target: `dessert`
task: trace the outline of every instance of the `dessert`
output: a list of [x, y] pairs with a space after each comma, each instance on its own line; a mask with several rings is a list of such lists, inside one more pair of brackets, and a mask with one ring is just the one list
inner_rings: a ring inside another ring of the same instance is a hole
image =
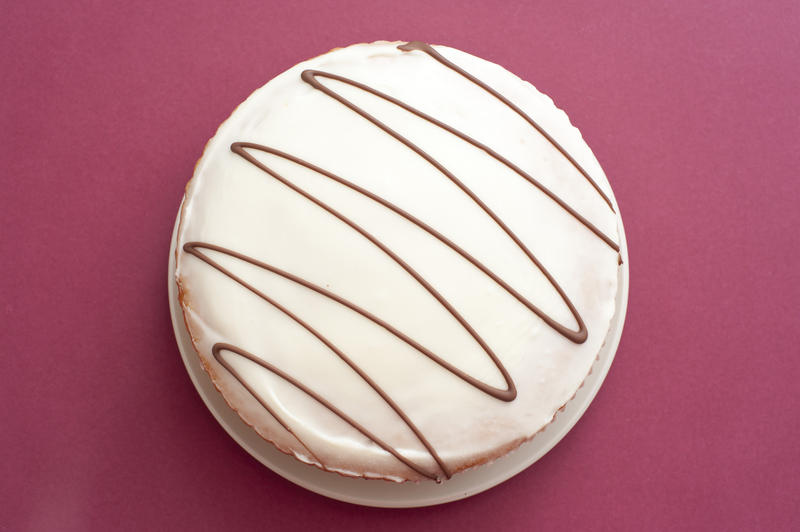
[[176, 278], [184, 320], [202, 365], [230, 407], [263, 438], [302, 461], [343, 475], [392, 480], [440, 480], [508, 453], [546, 427], [580, 387], [603, 345], [615, 307], [619, 253], [615, 204], [605, 175], [577, 130], [551, 100], [500, 66], [451, 48], [420, 43], [379, 42], [338, 49], [295, 66], [261, 87], [239, 106], [209, 142], [186, 189], [176, 236]]

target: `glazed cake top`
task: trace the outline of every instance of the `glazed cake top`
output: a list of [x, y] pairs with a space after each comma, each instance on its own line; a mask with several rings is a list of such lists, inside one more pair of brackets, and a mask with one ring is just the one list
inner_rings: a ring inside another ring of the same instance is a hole
[[605, 175], [580, 134], [551, 100], [500, 66], [448, 47], [383, 42], [338, 49], [295, 66], [253, 93], [220, 128], [208, 144], [185, 194], [177, 240], [177, 276], [185, 321], [206, 370], [229, 404], [266, 439], [302, 460], [343, 474], [396, 480], [443, 477], [506, 453], [547, 425], [584, 381], [604, 341], [615, 309], [618, 262], [616, 206]]

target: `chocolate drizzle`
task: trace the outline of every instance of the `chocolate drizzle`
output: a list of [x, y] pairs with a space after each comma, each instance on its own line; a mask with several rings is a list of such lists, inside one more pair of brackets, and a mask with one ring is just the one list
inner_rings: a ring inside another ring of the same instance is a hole
[[[506, 105], [533, 127], [571, 163], [592, 186], [614, 213], [615, 211], [610, 200], [588, 173], [563, 147], [533, 119], [512, 102], [479, 79], [450, 61], [437, 52], [431, 45], [420, 41], [414, 41], [398, 46], [401, 51], [411, 51], [416, 50], [424, 52], [448, 68], [456, 72], [484, 90]], [[618, 252], [618, 247], [612, 242], [604, 238], [602, 239]], [[564, 204], [556, 200], [563, 208]], [[570, 214], [574, 212], [569, 209]], [[555, 200], [555, 196], [550, 197]]]
[[[295, 192], [329, 213], [364, 237], [400, 266], [452, 315], [488, 356], [502, 375], [506, 385], [505, 389], [493, 387], [467, 374], [379, 317], [338, 295], [293, 274], [233, 250], [209, 243], [191, 242], [185, 244], [182, 249], [213, 267], [262, 299], [304, 328], [341, 359], [391, 407], [426, 449], [447, 478], [452, 475], [431, 444], [408, 416], [380, 386], [331, 341], [294, 313], [202, 252], [203, 249], [221, 253], [263, 269], [311, 290], [368, 319], [471, 386], [501, 401], [511, 401], [518, 395], [513, 379], [498, 357], [478, 333], [434, 287], [398, 255], [373, 235], [340, 212], [279, 174], [251, 154], [248, 150], [260, 151], [298, 164], [348, 188], [388, 209], [423, 230], [462, 257], [511, 295], [554, 330], [573, 343], [581, 344], [587, 339], [588, 331], [579, 313], [561, 286], [511, 229], [473, 192], [444, 166], [414, 143], [353, 103], [320, 82], [317, 78], [331, 79], [351, 86], [380, 98], [419, 117], [483, 151], [541, 191], [615, 251], [620, 251], [617, 244], [536, 179], [489, 147], [429, 115], [369, 86], [335, 74], [314, 70], [304, 70], [300, 76], [304, 82], [355, 112], [423, 158], [462, 191], [492, 219], [547, 279], [569, 309], [578, 325], [578, 330], [569, 329], [545, 313], [477, 259], [437, 230], [396, 205], [366, 189], [309, 162], [267, 146], [245, 142], [235, 142], [230, 146], [233, 152]], [[227, 343], [217, 343], [212, 348], [214, 358], [291, 434], [314, 456], [312, 452], [276, 413], [221, 355], [222, 350], [234, 353], [255, 363], [302, 391], [407, 466], [421, 475], [439, 481], [439, 475], [408, 459], [391, 446], [295, 378], [249, 352]], [[442, 56], [428, 44], [415, 41], [397, 47], [402, 51], [421, 51], [478, 86], [513, 110], [549, 141], [588, 181], [613, 211], [611, 202], [585, 170], [541, 127], [518, 107], [487, 85]]]

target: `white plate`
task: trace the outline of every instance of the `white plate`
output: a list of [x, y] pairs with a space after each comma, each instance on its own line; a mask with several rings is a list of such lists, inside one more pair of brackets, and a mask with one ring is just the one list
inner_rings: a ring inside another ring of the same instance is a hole
[[255, 431], [242, 422], [238, 415], [229, 408], [201, 366], [186, 329], [177, 297], [177, 287], [174, 280], [177, 221], [174, 230], [169, 254], [168, 287], [171, 317], [179, 349], [192, 381], [206, 405], [217, 420], [233, 439], [251, 455], [274, 472], [292, 482], [319, 494], [345, 502], [378, 507], [416, 507], [434, 505], [462, 499], [484, 491], [510, 478], [530, 466], [557, 444], [575, 424], [585, 411], [598, 391], [611, 365], [621, 337], [627, 307], [629, 276], [627, 248], [622, 221], [618, 218], [621, 254], [624, 262], [619, 271], [617, 311], [612, 321], [608, 339], [601, 350], [590, 374], [574, 398], [547, 428], [516, 450], [490, 464], [460, 473], [440, 484], [430, 482], [398, 484], [386, 481], [348, 478], [307, 465], [279, 451], [257, 435]]

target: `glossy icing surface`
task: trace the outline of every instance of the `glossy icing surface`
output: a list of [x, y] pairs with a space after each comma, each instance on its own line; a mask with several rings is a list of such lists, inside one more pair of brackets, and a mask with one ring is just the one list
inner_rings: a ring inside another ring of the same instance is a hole
[[305, 461], [347, 474], [394, 479], [439, 478], [500, 455], [537, 433], [573, 394], [588, 373], [609, 328], [617, 282], [616, 220], [608, 181], [578, 132], [548, 98], [500, 67], [451, 48], [378, 43], [339, 49], [296, 66], [252, 94], [211, 139], [187, 189], [178, 236], [177, 272], [185, 320], [204, 365], [230, 405], [265, 438]]

